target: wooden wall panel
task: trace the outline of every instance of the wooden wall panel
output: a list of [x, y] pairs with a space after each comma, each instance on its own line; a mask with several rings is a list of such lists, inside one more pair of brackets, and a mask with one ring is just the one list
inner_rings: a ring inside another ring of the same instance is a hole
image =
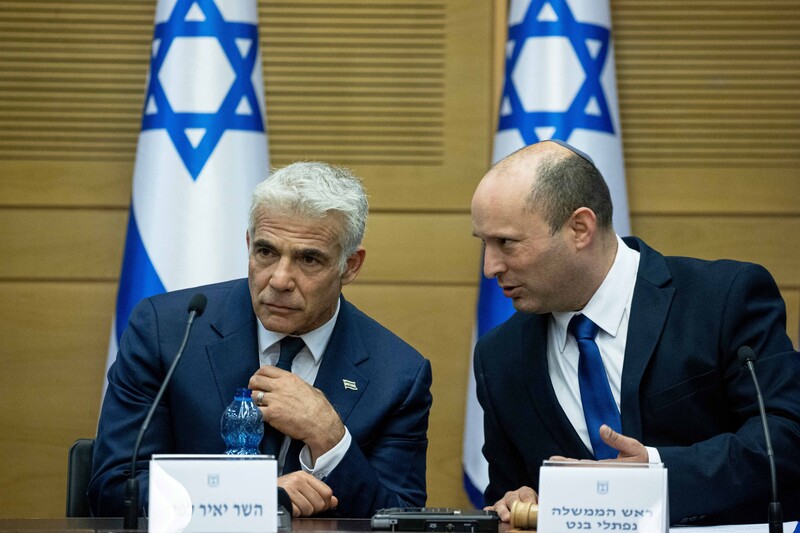
[[[443, 0], [420, 2], [357, 0], [343, 4], [314, 0], [259, 3], [262, 54], [272, 163], [279, 167], [299, 159], [321, 159], [348, 166], [364, 177], [376, 209], [464, 210], [489, 156], [490, 85], [492, 3]], [[85, 161], [132, 163], [140, 121], [152, 26], [154, 1], [67, 3], [57, 0], [24, 1], [10, 0], [0, 7], [0, 72], [0, 93], [11, 111], [0, 116], [0, 172], [12, 161], [61, 161], [79, 169]], [[124, 185], [129, 183], [129, 175], [115, 173]]]
[[57, 282], [41, 281], [0, 281], [0, 336], [3, 340], [0, 353], [3, 367], [0, 390], [0, 458], [0, 517], [63, 517], [65, 497], [67, 452], [75, 438], [94, 436], [96, 427], [105, 363], [102, 354], [107, 350], [110, 327], [110, 314], [116, 291], [116, 282]]
[[636, 233], [661, 252], [670, 255], [682, 255], [708, 259], [729, 258], [760, 263], [772, 273], [779, 285], [786, 287], [800, 287], [800, 271], [797, 267], [799, 258], [787, 241], [788, 235], [800, 235], [800, 218], [712, 216], [655, 216], [635, 215], [632, 220]]
[[133, 160], [126, 162], [85, 161], [77, 165], [69, 161], [58, 161], [4, 160], [0, 159], [0, 205], [12, 207], [83, 207], [128, 209], [131, 193], [131, 177], [133, 173]]
[[800, 290], [800, 268], [800, 255], [787, 244], [786, 235], [800, 235], [800, 217], [775, 217], [691, 216], [665, 215], [645, 216], [633, 216], [632, 222], [637, 234], [649, 244], [665, 254], [687, 256], [708, 259], [733, 259], [759, 263], [769, 270], [781, 289], [787, 308], [787, 332], [796, 347], [800, 346]]
[[469, 505], [459, 488], [462, 472], [460, 451], [463, 433], [465, 394], [465, 387], [470, 359], [472, 325], [474, 317], [476, 286], [443, 286], [373, 285], [356, 282], [344, 291], [348, 299], [410, 343], [431, 361], [433, 376], [433, 404], [429, 424], [428, 477], [429, 505], [460, 507]]
[[284, 133], [271, 142], [273, 157], [281, 164], [308, 157], [336, 161], [344, 165], [437, 166], [443, 165], [444, 61], [446, 5], [442, 0], [435, 0], [422, 5], [381, 2], [338, 4], [327, 2], [277, 3], [264, 5], [260, 17], [263, 22], [270, 80], [267, 90], [270, 124], [281, 124]]
[[305, 0], [301, 2], [262, 2], [260, 12], [266, 81], [266, 99], [272, 162], [279, 166], [300, 159], [322, 159], [350, 167], [365, 179], [373, 209], [455, 210], [464, 212], [489, 155], [490, 130], [486, 128], [491, 108], [489, 79], [492, 5], [487, 2], [459, 2], [439, 0], [412, 2], [361, 0], [338, 4], [321, 0]]
[[800, 349], [800, 290], [796, 289], [782, 289], [782, 293], [787, 309], [787, 327], [788, 333], [796, 348]]
[[154, 11], [152, 2], [62, 2], [50, 0], [28, 1], [7, 0], [0, 8], [0, 71], [0, 94], [10, 113], [4, 112], [0, 124], [0, 158], [33, 161], [50, 160], [69, 161], [79, 164], [83, 161], [131, 161], [139, 126]]
[[118, 210], [17, 208], [0, 209], [0, 254], [5, 258], [0, 265], [0, 279], [77, 280], [101, 280], [114, 282], [119, 274], [122, 256], [122, 248], [114, 243], [124, 234], [127, 221], [127, 212]]
[[795, 167], [777, 168], [729, 167], [692, 169], [668, 167], [640, 167], [629, 171], [628, 189], [631, 212], [646, 214], [691, 214], [766, 215], [800, 215], [800, 174]]
[[771, 167], [796, 168], [800, 160], [799, 103], [796, 96], [800, 82], [800, 57], [796, 51], [800, 41], [800, 4], [792, 0], [708, 0], [700, 4], [689, 0], [611, 0], [613, 18], [626, 166], [667, 167], [692, 172], [702, 168]]
[[360, 278], [364, 281], [397, 282], [426, 284], [473, 285], [480, 272], [480, 242], [473, 235], [469, 214], [377, 213], [370, 217], [365, 244], [368, 250], [366, 262]]

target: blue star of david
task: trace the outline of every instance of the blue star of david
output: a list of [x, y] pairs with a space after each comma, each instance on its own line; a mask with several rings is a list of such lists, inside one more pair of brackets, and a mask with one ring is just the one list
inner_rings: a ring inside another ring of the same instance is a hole
[[[510, 105], [511, 113], [500, 117], [497, 130], [518, 129], [526, 145], [541, 141], [534, 128], [545, 127], [556, 128], [551, 138], [567, 141], [575, 129], [587, 129], [610, 133], [614, 133], [610, 112], [600, 78], [607, 57], [611, 32], [605, 27], [576, 21], [566, 0], [532, 0], [522, 22], [509, 27], [508, 40], [513, 42], [513, 49], [506, 62], [503, 98]], [[566, 112], [534, 111], [525, 110], [511, 76], [520, 57], [525, 42], [528, 38], [558, 36], [568, 39], [585, 74], [585, 79]], [[537, 16], [548, 2], [557, 16], [557, 21], [537, 20]], [[587, 45], [587, 38], [601, 43], [596, 57], [592, 57]], [[597, 102], [599, 114], [589, 114], [585, 111], [592, 97]]]
[[[153, 114], [143, 113], [142, 130], [165, 129], [191, 176], [196, 180], [226, 130], [235, 130], [265, 132], [256, 92], [250, 79], [258, 56], [258, 30], [255, 24], [225, 21], [213, 0], [177, 0], [169, 19], [155, 26], [154, 40], [161, 39], [156, 55], [151, 58], [150, 77], [146, 92], [145, 105], [154, 100], [157, 111]], [[235, 74], [235, 79], [217, 111], [212, 113], [175, 112], [171, 106], [159, 78], [159, 73], [172, 43], [179, 37], [212, 37], [217, 39]], [[186, 133], [186, 128], [199, 128], [207, 130], [195, 148]], [[186, 20], [187, 14], [196, 3], [206, 19], [201, 21]], [[247, 39], [252, 43], [244, 58], [236, 44], [236, 39]], [[246, 115], [236, 113], [237, 107], [244, 97], [252, 112]]]

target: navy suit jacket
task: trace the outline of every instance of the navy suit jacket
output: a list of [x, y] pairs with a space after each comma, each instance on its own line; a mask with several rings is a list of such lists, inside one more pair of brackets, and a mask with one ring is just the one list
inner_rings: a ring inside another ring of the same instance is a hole
[[[671, 523], [766, 522], [771, 480], [753, 380], [737, 359], [737, 349], [746, 344], [759, 356], [755, 366], [764, 395], [778, 472], [779, 494], [787, 521], [800, 519], [800, 355], [793, 350], [785, 331], [785, 307], [771, 275], [759, 265], [732, 261], [712, 261], [663, 256], [636, 238], [625, 238], [626, 245], [642, 253], [634, 291], [621, 381], [621, 417], [623, 433], [657, 449], [668, 471]], [[590, 459], [591, 455], [560, 407], [550, 380], [546, 356], [548, 315], [516, 313], [504, 324], [487, 333], [476, 346], [474, 362], [478, 397], [484, 410], [485, 442], [483, 452], [489, 463], [490, 483], [485, 494], [488, 503], [496, 502], [506, 492], [527, 484], [537, 490], [541, 462], [553, 455]]]
[[[94, 455], [94, 472], [89, 489], [89, 499], [95, 516], [122, 516], [124, 486], [129, 470], [135, 438], [148, 410], [179, 347], [185, 327], [188, 302], [195, 293], [204, 293], [209, 300], [204, 314], [195, 321], [186, 349], [141, 444], [137, 467], [142, 505], [147, 506], [149, 457], [154, 453], [224, 453], [225, 445], [220, 433], [220, 417], [239, 387], [245, 387], [259, 366], [256, 322], [246, 278], [198, 288], [164, 294], [143, 300], [134, 310], [120, 343], [119, 353], [108, 374], [108, 387], [102, 409]], [[323, 391], [354, 438], [342, 461], [325, 480], [339, 500], [339, 506], [327, 514], [348, 517], [369, 517], [379, 508], [399, 506], [424, 506], [426, 499], [425, 479], [428, 419], [431, 402], [431, 364], [414, 349], [342, 298], [340, 311], [314, 385]], [[292, 442], [285, 471], [298, 470], [300, 442]], [[343, 379], [355, 382], [357, 390], [345, 389]]]

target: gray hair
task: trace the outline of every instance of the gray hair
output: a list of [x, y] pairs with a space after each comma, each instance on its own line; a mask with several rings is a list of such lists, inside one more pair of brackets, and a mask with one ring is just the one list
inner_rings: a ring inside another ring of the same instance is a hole
[[607, 230], [612, 228], [613, 207], [608, 187], [600, 172], [593, 163], [573, 151], [565, 156], [550, 153], [544, 154], [539, 160], [535, 178], [526, 200], [526, 205], [531, 211], [539, 210], [550, 228], [551, 234], [555, 234], [578, 208], [587, 207], [595, 213], [600, 228]]
[[339, 272], [344, 272], [347, 259], [356, 252], [362, 241], [365, 231], [368, 212], [368, 201], [361, 180], [345, 168], [336, 167], [323, 162], [297, 162], [272, 172], [265, 180], [258, 184], [253, 193], [249, 216], [248, 231], [252, 240], [254, 234], [257, 211], [262, 207], [284, 213], [289, 212], [307, 218], [322, 218], [331, 213], [339, 213], [343, 218], [344, 230], [339, 237], [341, 253], [339, 260]]

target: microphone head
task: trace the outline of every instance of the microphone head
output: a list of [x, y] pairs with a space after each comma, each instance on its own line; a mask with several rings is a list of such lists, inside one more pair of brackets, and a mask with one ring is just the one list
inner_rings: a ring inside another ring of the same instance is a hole
[[755, 354], [753, 350], [748, 346], [743, 346], [738, 349], [737, 356], [742, 365], [746, 365], [748, 361], [755, 362]]
[[191, 299], [188, 305], [187, 311], [191, 313], [191, 312], [195, 312], [195, 317], [202, 315], [206, 307], [207, 299], [205, 295], [201, 293], [196, 293]]

